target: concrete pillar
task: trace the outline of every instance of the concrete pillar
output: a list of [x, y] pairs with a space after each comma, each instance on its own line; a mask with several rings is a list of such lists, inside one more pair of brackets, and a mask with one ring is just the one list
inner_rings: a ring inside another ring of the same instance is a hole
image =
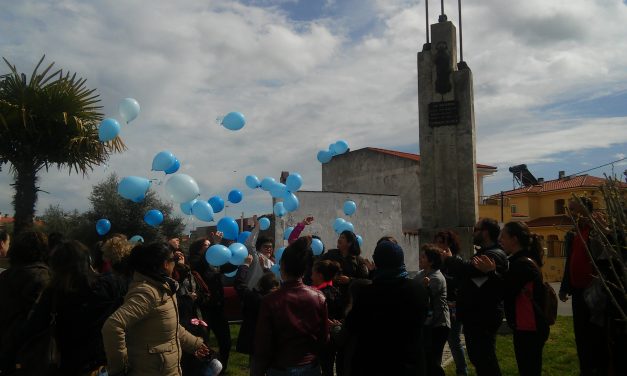
[[451, 229], [457, 232], [462, 240], [462, 252], [467, 256], [472, 255], [472, 229], [478, 218], [477, 174], [476, 167], [474, 110], [473, 101], [472, 71], [466, 66], [458, 70], [457, 54], [456, 28], [449, 20], [431, 25], [431, 43], [425, 45], [422, 52], [418, 53], [418, 88], [420, 165], [421, 209], [422, 225], [420, 235], [421, 244], [432, 241], [434, 233], [442, 229]]

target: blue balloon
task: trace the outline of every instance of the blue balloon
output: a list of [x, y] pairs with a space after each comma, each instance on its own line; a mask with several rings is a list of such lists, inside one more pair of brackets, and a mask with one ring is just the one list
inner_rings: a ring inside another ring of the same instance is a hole
[[290, 194], [284, 197], [284, 199], [283, 203], [284, 207], [288, 212], [292, 212], [297, 210], [299, 207], [299, 201], [297, 197], [297, 196], [292, 193], [290, 193]]
[[222, 211], [224, 208], [224, 201], [221, 197], [217, 196], [212, 196], [208, 201], [208, 202], [211, 206], [213, 209], [214, 213], [218, 213]]
[[104, 142], [111, 141], [117, 137], [120, 131], [120, 124], [114, 119], [108, 118], [103, 120], [100, 124], [98, 132], [99, 132], [99, 141]]
[[238, 270], [237, 269], [233, 271], [228, 273], [224, 273], [224, 276], [230, 278], [235, 277], [237, 273]]
[[270, 226], [270, 221], [268, 218], [264, 217], [264, 218], [259, 219], [259, 224], [260, 230], [267, 230]]
[[356, 238], [358, 243], [360, 247], [363, 245], [363, 239], [360, 235], [356, 235]]
[[248, 255], [248, 250], [244, 244], [239, 243], [235, 242], [237, 243], [233, 243], [228, 247], [232, 254], [229, 262], [234, 265], [242, 265]]
[[138, 202], [142, 201], [144, 197], [150, 186], [150, 181], [145, 178], [134, 176], [129, 176], [123, 178], [118, 184], [118, 194], [124, 198]]
[[273, 265], [270, 269], [270, 271], [271, 271], [276, 275], [279, 280], [281, 280], [280, 266], [278, 262], [277, 263]]
[[261, 186], [259, 185], [261, 184], [259, 180], [256, 176], [252, 175], [248, 175], [245, 180], [247, 186], [252, 189], [255, 189]]
[[129, 242], [134, 244], [139, 243], [144, 243], [144, 240], [142, 236], [138, 235], [133, 235], [129, 240]]
[[356, 205], [354, 201], [348, 200], [344, 202], [343, 206], [343, 210], [345, 214], [350, 216], [351, 215], [355, 213], [356, 209]]
[[203, 200], [197, 200], [192, 207], [192, 212], [195, 217], [202, 221], [209, 222], [213, 221], [214, 212], [210, 204]]
[[251, 232], [249, 231], [243, 231], [238, 235], [237, 242], [240, 243], [244, 244], [251, 234]]
[[302, 178], [300, 174], [296, 173], [290, 173], [286, 180], [286, 184], [287, 188], [290, 192], [295, 192], [299, 190], [301, 188], [302, 184]]
[[313, 237], [311, 244], [311, 248], [315, 256], [319, 256], [323, 252], [324, 248], [324, 246], [321, 240], [314, 238]]
[[283, 202], [278, 202], [274, 205], [273, 209], [274, 213], [277, 217], [282, 217], [286, 215], [287, 213], [286, 208], [285, 210]]
[[165, 150], [167, 151], [162, 151], [158, 153], [153, 157], [152, 166], [152, 170], [157, 171], [164, 171], [172, 167], [177, 159], [172, 152]]
[[226, 128], [233, 131], [236, 131], [244, 127], [246, 120], [243, 114], [236, 112], [230, 112], [223, 118], [221, 124]]
[[343, 218], [336, 218], [333, 223], [333, 227], [336, 232], [342, 232], [338, 230], [341, 228], [340, 227], [346, 222]]
[[352, 223], [347, 221], [345, 221], [339, 228], [337, 232], [340, 233], [344, 231], [349, 231], [354, 233], [354, 227]]
[[180, 163], [178, 159], [175, 158], [173, 165], [172, 165], [167, 169], [163, 171], [167, 174], [172, 174], [178, 171], [180, 167]]
[[349, 146], [347, 142], [343, 140], [340, 140], [333, 144], [332, 148], [334, 153], [337, 155], [343, 154], [347, 152], [349, 148]]
[[227, 263], [231, 258], [232, 254], [229, 248], [220, 244], [215, 244], [208, 248], [205, 254], [205, 258], [208, 263], [214, 266], [221, 266]]
[[277, 249], [276, 249], [274, 253], [274, 256], [277, 264], [279, 264], [286, 247], [282, 247]]
[[270, 177], [267, 177], [263, 179], [260, 184], [261, 188], [265, 191], [268, 191], [275, 185], [276, 181], [274, 178]]
[[135, 119], [139, 115], [140, 109], [140, 105], [135, 99], [131, 98], [125, 98], [120, 101], [118, 106], [118, 110], [121, 117], [128, 123]]
[[169, 178], [165, 185], [165, 189], [170, 198], [175, 202], [180, 203], [189, 202], [198, 197], [200, 193], [199, 188], [195, 180], [190, 176], [183, 174], [175, 174]]
[[164, 217], [161, 211], [154, 209], [150, 209], [152, 210], [147, 211], [144, 217], [144, 221], [149, 225], [153, 227], [157, 227], [163, 222], [164, 218]]
[[239, 232], [239, 227], [237, 223], [233, 218], [229, 217], [222, 217], [218, 222], [217, 226], [217, 230], [222, 232], [225, 239], [231, 240], [235, 241], [237, 239]]
[[286, 229], [284, 233], [284, 240], [288, 240], [289, 238], [289, 237], [294, 229], [295, 228], [291, 226], [287, 228]]
[[281, 198], [285, 197], [288, 193], [286, 185], [285, 185], [281, 183], [276, 183], [269, 189], [270, 195], [274, 198]]
[[327, 151], [319, 151], [317, 155], [317, 158], [320, 163], [324, 164], [329, 162], [333, 158], [333, 154], [331, 152]]
[[236, 189], [234, 189], [230, 191], [228, 195], [228, 201], [232, 203], [236, 204], [242, 201], [243, 196], [242, 192]]
[[331, 153], [332, 156], [336, 156], [338, 154], [335, 151], [334, 147], [335, 143], [331, 143], [333, 144], [330, 144], [328, 149], [329, 153]]
[[110, 220], [102, 218], [104, 219], [99, 219], [96, 223], [96, 230], [98, 234], [102, 236], [106, 234], [110, 231], [111, 227], [111, 225]]
[[180, 208], [183, 213], [187, 215], [191, 215], [193, 210], [193, 205], [197, 202], [197, 198], [189, 202], [183, 203], [180, 204]]

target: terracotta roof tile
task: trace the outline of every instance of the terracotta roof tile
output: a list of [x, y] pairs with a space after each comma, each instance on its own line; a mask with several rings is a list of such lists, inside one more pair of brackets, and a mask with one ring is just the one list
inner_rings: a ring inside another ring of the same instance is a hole
[[[512, 195], [524, 193], [537, 193], [561, 190], [576, 188], [583, 188], [587, 187], [594, 188], [602, 186], [605, 182], [604, 178], [587, 175], [580, 175], [578, 176], [570, 177], [547, 181], [536, 185], [525, 187], [503, 192], [504, 195]], [[627, 183], [620, 182], [622, 188], [627, 188]]]
[[[395, 156], [420, 162], [420, 155], [416, 154], [397, 151], [385, 149], [369, 147], [366, 147], [366, 149], [381, 153]], [[497, 167], [486, 165], [481, 164], [477, 164], [477, 168], [488, 169], [492, 169], [496, 170]]]

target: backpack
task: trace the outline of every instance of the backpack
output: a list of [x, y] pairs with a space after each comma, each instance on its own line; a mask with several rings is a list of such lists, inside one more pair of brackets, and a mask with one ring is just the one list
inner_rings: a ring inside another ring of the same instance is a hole
[[555, 291], [549, 283], [544, 281], [542, 273], [536, 262], [532, 258], [527, 258], [538, 270], [540, 274], [541, 282], [543, 289], [543, 305], [538, 304], [537, 302], [532, 299], [533, 304], [535, 309], [541, 314], [546, 321], [548, 325], [552, 325], [556, 322], [558, 306], [558, 299], [557, 295]]

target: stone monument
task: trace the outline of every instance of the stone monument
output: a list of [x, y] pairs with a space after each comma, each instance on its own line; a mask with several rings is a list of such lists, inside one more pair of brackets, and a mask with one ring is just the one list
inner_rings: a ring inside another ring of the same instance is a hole
[[420, 171], [421, 207], [422, 226], [420, 232], [420, 244], [431, 242], [435, 233], [440, 230], [451, 229], [458, 233], [462, 242], [461, 247], [462, 256], [467, 257], [473, 254], [472, 241], [472, 229], [478, 218], [477, 173], [476, 168], [475, 131], [472, 72], [463, 61], [457, 63], [457, 31], [452, 22], [448, 21], [442, 10], [438, 23], [430, 25], [431, 41], [429, 41], [429, 29], [427, 29], [427, 42], [418, 54], [418, 84]]

